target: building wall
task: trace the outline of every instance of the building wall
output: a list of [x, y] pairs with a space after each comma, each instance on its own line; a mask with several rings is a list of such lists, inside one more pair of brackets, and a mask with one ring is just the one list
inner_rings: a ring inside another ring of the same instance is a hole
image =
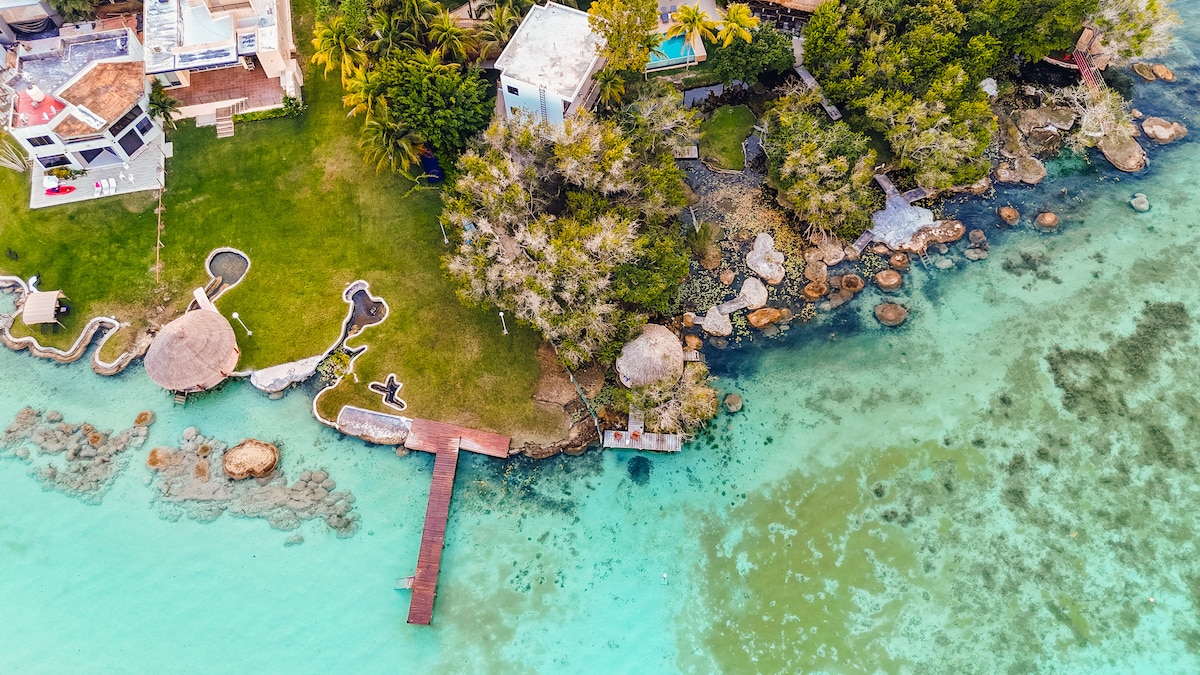
[[[513, 107], [532, 114], [536, 119], [541, 117], [540, 88], [534, 85], [510, 78], [502, 74], [499, 84], [502, 90], [506, 107], [505, 116], [511, 119]], [[546, 122], [556, 126], [562, 126], [566, 106], [570, 102], [565, 102], [555, 94], [546, 91]]]

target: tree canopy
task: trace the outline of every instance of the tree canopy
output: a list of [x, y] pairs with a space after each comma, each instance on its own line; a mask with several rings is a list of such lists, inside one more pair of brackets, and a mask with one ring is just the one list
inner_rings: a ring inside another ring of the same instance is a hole
[[607, 62], [607, 67], [617, 71], [628, 71], [641, 72], [649, 62], [651, 51], [655, 46], [653, 38], [658, 22], [657, 4], [653, 0], [597, 0], [588, 8], [589, 24], [592, 30], [604, 38], [605, 44], [601, 51]]
[[772, 23], [765, 23], [752, 31], [750, 41], [736, 40], [727, 46], [712, 50], [709, 54], [709, 59], [714, 71], [727, 86], [739, 79], [752, 87], [764, 73], [780, 74], [792, 69], [795, 60], [791, 38], [778, 31]]

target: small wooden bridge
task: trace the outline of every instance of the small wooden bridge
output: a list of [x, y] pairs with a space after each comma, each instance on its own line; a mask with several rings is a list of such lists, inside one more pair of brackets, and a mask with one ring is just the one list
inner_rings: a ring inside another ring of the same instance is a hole
[[444, 423], [414, 418], [405, 445], [407, 449], [435, 453], [435, 459], [431, 484], [415, 575], [401, 581], [400, 586], [413, 589], [407, 622], [411, 624], [430, 625], [450, 505], [459, 452], [466, 451], [501, 458], [507, 458], [510, 442], [509, 437]]

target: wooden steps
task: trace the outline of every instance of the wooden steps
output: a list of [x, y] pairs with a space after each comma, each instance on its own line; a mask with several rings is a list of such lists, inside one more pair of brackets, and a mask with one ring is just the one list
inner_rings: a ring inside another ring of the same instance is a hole
[[225, 138], [234, 136], [234, 125], [232, 118], [234, 112], [232, 106], [217, 109], [216, 114], [216, 132], [217, 138]]
[[187, 392], [174, 392], [174, 405], [185, 405], [187, 398]]

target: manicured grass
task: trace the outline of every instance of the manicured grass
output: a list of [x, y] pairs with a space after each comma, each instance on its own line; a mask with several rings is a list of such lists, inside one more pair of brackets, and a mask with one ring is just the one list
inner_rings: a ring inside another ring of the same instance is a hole
[[[168, 161], [162, 281], [156, 288], [153, 271], [155, 218], [152, 194], [28, 212], [28, 176], [0, 172], [0, 248], [11, 247], [21, 255], [18, 261], [0, 258], [0, 270], [25, 276], [41, 271], [45, 289], [62, 287], [74, 304], [65, 330], [46, 342], [68, 345], [88, 318], [101, 311], [137, 325], [169, 296], [169, 318], [181, 312], [192, 289], [208, 281], [202, 262], [213, 248], [231, 245], [248, 253], [252, 265], [244, 280], [216, 303], [226, 317], [237, 311], [254, 336], [234, 323], [242, 353], [239, 369], [260, 368], [324, 353], [338, 339], [347, 308], [340, 295], [347, 284], [360, 277], [371, 283], [370, 292], [387, 300], [392, 311], [383, 323], [366, 329], [353, 343], [370, 345], [367, 353], [356, 362], [356, 372], [321, 400], [323, 412], [333, 418], [344, 402], [381, 410], [379, 396], [368, 391], [367, 384], [395, 372], [411, 415], [472, 425], [525, 437], [544, 437], [560, 420], [539, 410], [530, 399], [537, 382], [536, 334], [511, 322], [505, 337], [495, 312], [462, 307], [440, 261], [446, 251], [437, 222], [441, 194], [394, 175], [377, 175], [363, 163], [356, 146], [360, 121], [345, 119], [338, 82], [310, 72], [304, 91], [309, 112], [300, 118], [237, 124], [235, 138], [217, 140], [212, 129], [185, 125], [171, 134], [175, 156]], [[297, 35], [304, 35], [311, 18], [299, 23]]]
[[701, 124], [699, 150], [701, 157], [720, 168], [741, 171], [744, 167], [744, 153], [741, 145], [752, 132], [756, 119], [748, 107], [742, 105], [721, 107], [714, 111], [712, 117]]

